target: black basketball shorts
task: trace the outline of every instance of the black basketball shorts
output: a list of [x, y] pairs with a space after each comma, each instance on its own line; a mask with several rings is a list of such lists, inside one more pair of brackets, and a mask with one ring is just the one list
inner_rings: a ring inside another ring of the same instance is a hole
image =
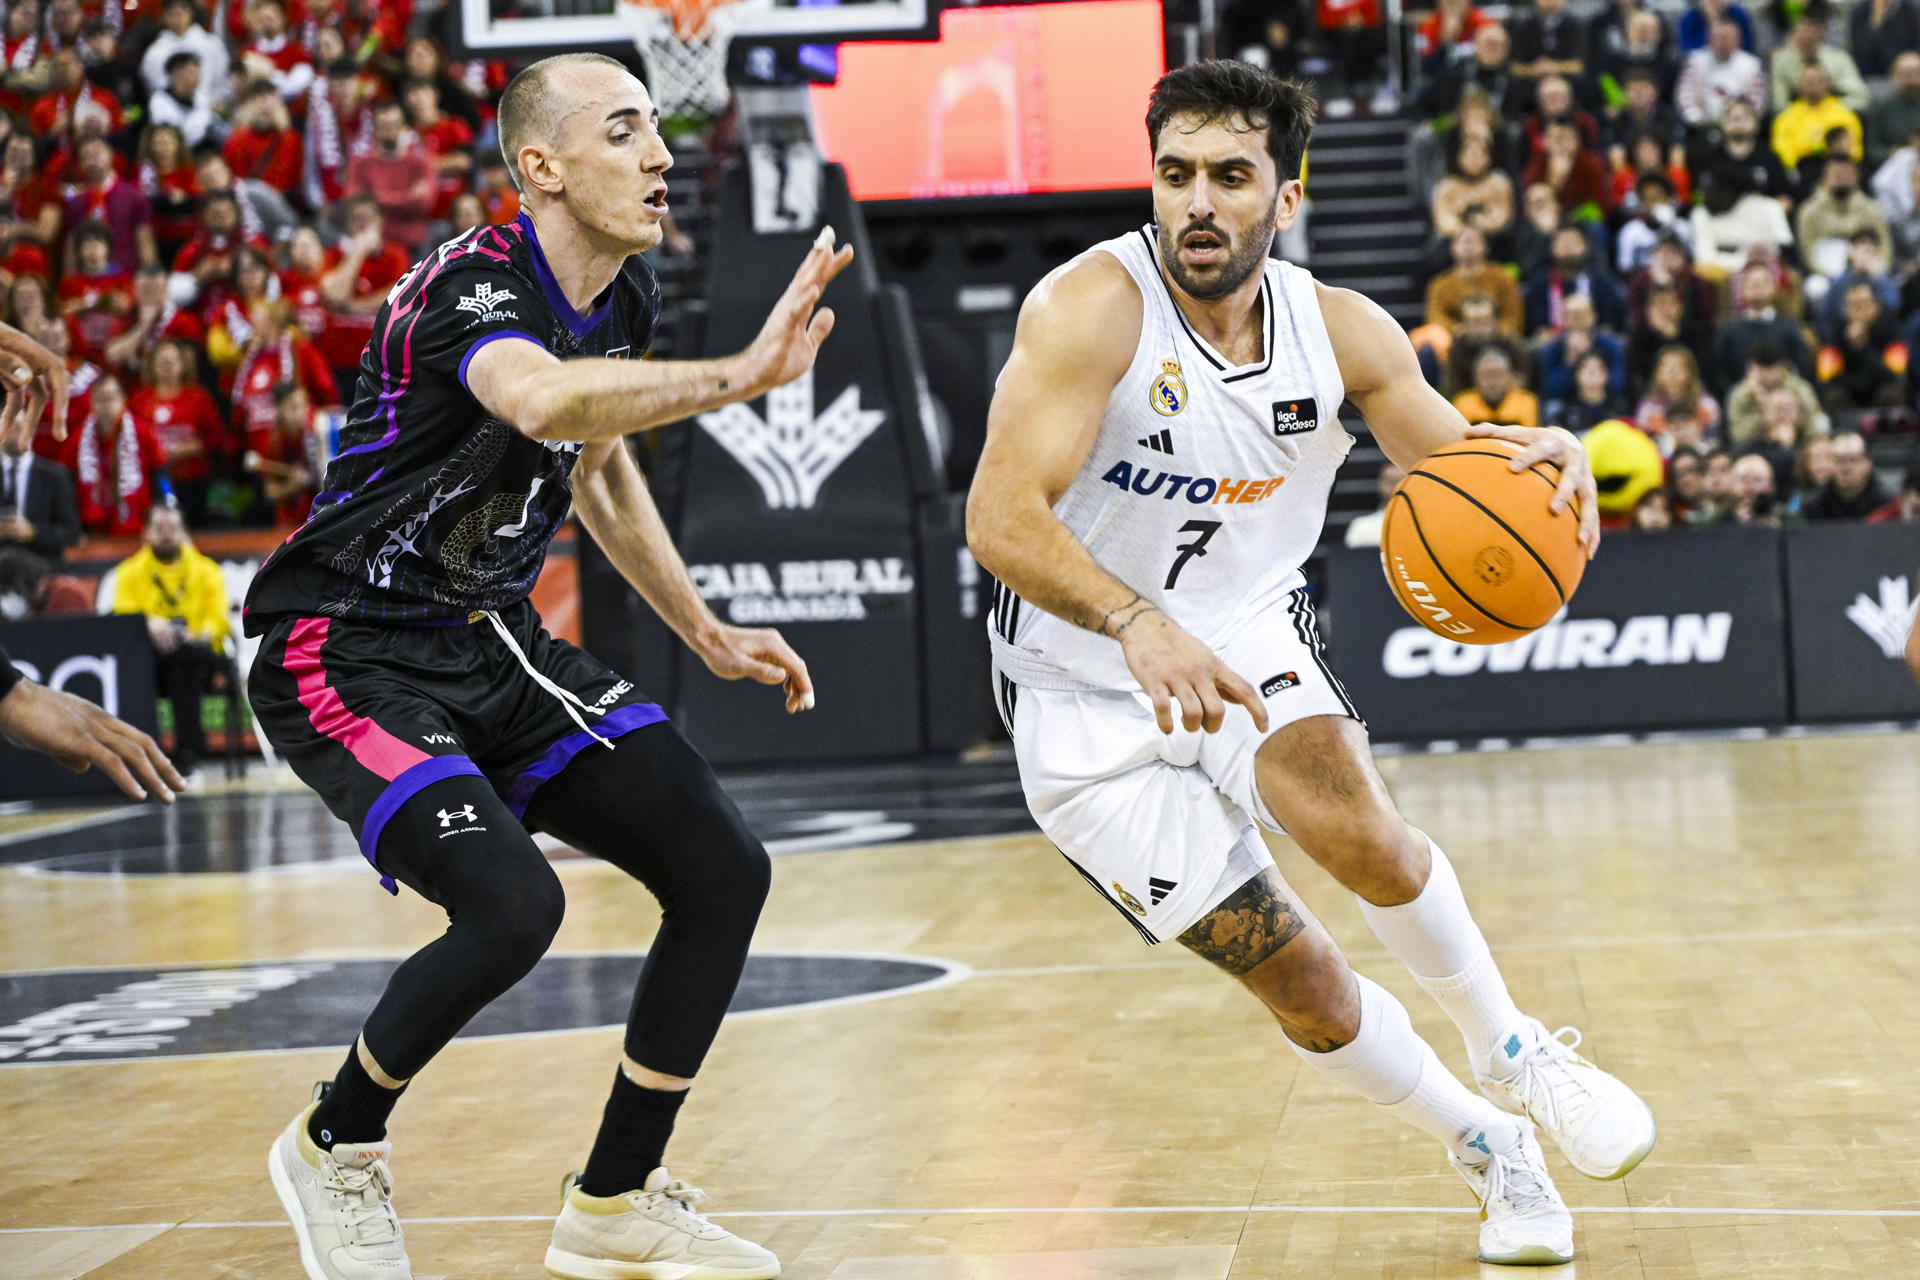
[[[590, 654], [547, 633], [531, 603], [525, 601], [494, 615], [476, 614], [466, 626], [407, 626], [315, 617], [284, 617], [267, 632], [252, 666], [248, 694], [260, 730], [298, 775], [356, 834], [362, 853], [377, 870], [381, 831], [404, 803], [434, 781], [465, 774], [485, 778], [519, 819], [540, 785], [560, 773], [578, 753], [668, 718], [665, 712]], [[382, 871], [382, 885], [397, 894], [394, 880]]]

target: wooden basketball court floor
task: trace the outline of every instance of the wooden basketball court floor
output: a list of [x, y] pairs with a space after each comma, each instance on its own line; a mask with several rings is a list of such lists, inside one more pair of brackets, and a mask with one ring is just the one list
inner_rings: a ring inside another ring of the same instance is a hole
[[[867, 798], [797, 825], [868, 840], [954, 829], [938, 816], [1013, 833], [820, 851], [833, 838], [784, 840], [756, 952], [933, 958], [941, 979], [888, 995], [778, 1009], [730, 1020], [686, 1109], [671, 1154], [676, 1173], [708, 1188], [726, 1225], [777, 1250], [794, 1280], [1225, 1280], [1502, 1275], [1475, 1262], [1473, 1205], [1435, 1144], [1338, 1092], [1298, 1064], [1251, 998], [1175, 947], [1147, 950], [1023, 820], [1004, 762], [927, 792], [877, 772]], [[1404, 808], [1449, 849], [1521, 1004], [1549, 1024], [1578, 1024], [1594, 1057], [1638, 1085], [1661, 1121], [1660, 1146], [1625, 1182], [1591, 1184], [1551, 1157], [1576, 1219], [1579, 1261], [1549, 1274], [1591, 1277], [1920, 1276], [1920, 733], [1849, 733], [1394, 756], [1382, 764]], [[0, 1275], [13, 1280], [298, 1278], [295, 1250], [264, 1173], [264, 1150], [341, 1051], [229, 1052], [0, 1065]], [[303, 849], [352, 862], [352, 845], [285, 791], [294, 820], [253, 826], [257, 869], [188, 875], [79, 870], [123, 822], [45, 813], [0, 817], [0, 855], [30, 837], [79, 856], [0, 866], [0, 990], [20, 991], [31, 971], [402, 956], [440, 928], [433, 907], [378, 892], [369, 873], [304, 874]], [[605, 1028], [456, 1041], [416, 1083], [394, 1118], [398, 1199], [418, 1277], [538, 1278], [559, 1176], [584, 1158], [620, 1041]], [[556, 953], [643, 950], [656, 916], [645, 894], [599, 863], [559, 861], [571, 904]], [[1279, 839], [1283, 871], [1366, 972], [1396, 992], [1451, 1066], [1465, 1068], [1453, 1029], [1368, 933], [1350, 900]], [[810, 786], [758, 779], [756, 826]]]

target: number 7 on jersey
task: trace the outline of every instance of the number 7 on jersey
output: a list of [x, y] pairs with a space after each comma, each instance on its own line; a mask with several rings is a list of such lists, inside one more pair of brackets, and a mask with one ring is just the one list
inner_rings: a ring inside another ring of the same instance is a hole
[[1197, 534], [1194, 539], [1177, 547], [1178, 554], [1174, 560], [1166, 579], [1164, 589], [1171, 590], [1175, 588], [1178, 577], [1189, 560], [1197, 556], [1205, 556], [1207, 543], [1224, 522], [1218, 521], [1192, 520], [1183, 525], [1179, 532]]

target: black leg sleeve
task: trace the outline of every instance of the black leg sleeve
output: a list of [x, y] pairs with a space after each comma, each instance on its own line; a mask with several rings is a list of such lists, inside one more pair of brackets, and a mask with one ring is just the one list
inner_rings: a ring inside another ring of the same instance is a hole
[[380, 869], [446, 909], [450, 922], [445, 933], [401, 964], [364, 1027], [366, 1047], [386, 1074], [405, 1081], [413, 1077], [475, 1014], [525, 976], [548, 949], [564, 914], [564, 896], [559, 880], [531, 838], [484, 779], [462, 775], [431, 784], [404, 804], [384, 829], [377, 852]]
[[770, 860], [702, 756], [667, 722], [624, 734], [613, 751], [597, 745], [584, 749], [558, 776], [540, 788], [526, 812], [530, 823], [638, 878], [659, 899], [664, 917], [639, 978], [626, 1034], [626, 1053], [643, 1067], [678, 1078], [695, 1076], [731, 1002], [770, 883]]

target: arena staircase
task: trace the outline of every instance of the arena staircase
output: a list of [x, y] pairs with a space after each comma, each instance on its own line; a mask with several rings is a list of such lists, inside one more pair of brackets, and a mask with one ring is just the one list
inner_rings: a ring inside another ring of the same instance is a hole
[[[1321, 119], [1315, 126], [1308, 167], [1310, 257], [1307, 264], [1320, 282], [1365, 293], [1408, 328], [1419, 323], [1425, 301], [1421, 267], [1428, 230], [1426, 212], [1409, 182], [1406, 138], [1419, 122], [1410, 114], [1377, 114]], [[1376, 508], [1377, 476], [1384, 457], [1350, 408], [1342, 417], [1358, 441], [1335, 484], [1322, 546], [1341, 544], [1347, 522]]]

